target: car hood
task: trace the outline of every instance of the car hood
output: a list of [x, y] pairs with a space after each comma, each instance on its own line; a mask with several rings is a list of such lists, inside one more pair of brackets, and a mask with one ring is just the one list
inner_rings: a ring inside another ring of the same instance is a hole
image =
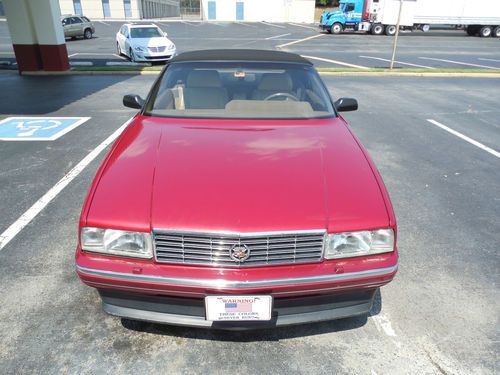
[[164, 37], [157, 37], [155, 38], [136, 38], [130, 39], [133, 47], [161, 47], [166, 46], [167, 48], [172, 44], [173, 44], [168, 38]]
[[154, 119], [149, 117], [139, 117], [128, 128], [110, 154], [95, 189], [87, 219], [87, 225], [148, 231], [152, 228], [242, 232], [315, 229], [338, 231], [365, 229], [389, 226], [389, 220], [381, 189], [364, 153], [342, 119], [282, 121], [210, 120]]

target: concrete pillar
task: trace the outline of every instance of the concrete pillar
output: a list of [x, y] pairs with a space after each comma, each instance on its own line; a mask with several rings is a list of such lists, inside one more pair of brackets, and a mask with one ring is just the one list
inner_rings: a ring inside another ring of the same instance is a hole
[[58, 0], [3, 0], [9, 29], [18, 66], [20, 72], [34, 70], [61, 71], [69, 69], [69, 63], [62, 25], [61, 24]]

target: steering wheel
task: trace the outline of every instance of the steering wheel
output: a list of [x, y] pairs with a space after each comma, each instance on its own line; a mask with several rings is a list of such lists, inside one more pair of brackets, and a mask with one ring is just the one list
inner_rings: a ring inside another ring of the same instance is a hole
[[266, 101], [271, 100], [278, 97], [283, 97], [286, 99], [284, 100], [290, 99], [294, 101], [300, 101], [299, 98], [298, 98], [292, 94], [288, 93], [280, 92], [269, 95], [263, 100]]

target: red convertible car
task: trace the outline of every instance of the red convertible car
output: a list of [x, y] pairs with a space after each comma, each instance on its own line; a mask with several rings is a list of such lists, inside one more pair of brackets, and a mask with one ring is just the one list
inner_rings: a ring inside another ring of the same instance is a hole
[[125, 105], [139, 110], [113, 146], [96, 175], [81, 213], [76, 262], [77, 273], [85, 284], [98, 289], [106, 313], [131, 319], [170, 324], [225, 329], [259, 328], [329, 320], [369, 313], [377, 288], [391, 281], [397, 272], [396, 221], [388, 194], [374, 164], [339, 112], [357, 110], [356, 99], [343, 98], [333, 102], [323, 82], [311, 63], [298, 55], [273, 51], [239, 50], [211, 50], [183, 53], [173, 59], [159, 76], [146, 100], [136, 95], [126, 95], [123, 100]]

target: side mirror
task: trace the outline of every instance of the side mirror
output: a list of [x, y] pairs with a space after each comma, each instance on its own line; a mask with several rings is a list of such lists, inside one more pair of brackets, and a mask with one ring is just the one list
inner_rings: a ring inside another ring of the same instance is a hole
[[164, 37], [167, 37], [168, 36], [167, 32], [163, 32]]
[[145, 100], [143, 99], [138, 95], [128, 94], [130, 95], [125, 95], [123, 98], [123, 105], [130, 108], [138, 109], [142, 109], [143, 105], [145, 104]]
[[358, 103], [356, 99], [350, 98], [339, 98], [334, 104], [335, 107], [338, 112], [342, 112], [355, 111], [358, 109]]

